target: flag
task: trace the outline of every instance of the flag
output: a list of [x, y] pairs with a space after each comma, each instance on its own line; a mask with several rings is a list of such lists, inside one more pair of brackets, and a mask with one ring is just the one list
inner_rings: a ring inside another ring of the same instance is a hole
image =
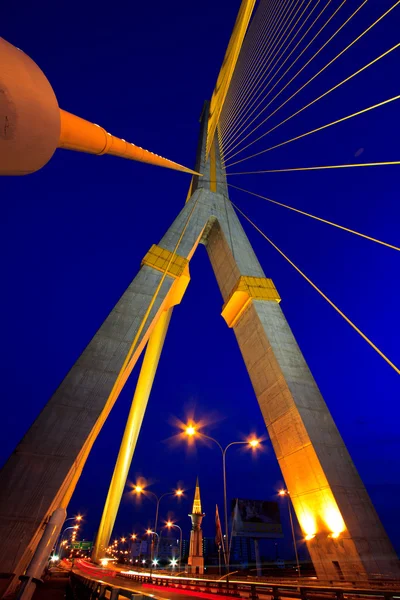
[[221, 525], [218, 508], [218, 505], [216, 505], [215, 523], [216, 527], [216, 531], [215, 542], [218, 548], [223, 548], [223, 537]]

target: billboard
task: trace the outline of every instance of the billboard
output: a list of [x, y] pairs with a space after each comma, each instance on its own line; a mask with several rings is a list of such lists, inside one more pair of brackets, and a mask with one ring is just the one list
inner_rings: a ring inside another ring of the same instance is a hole
[[237, 498], [232, 501], [232, 535], [254, 538], [282, 538], [283, 534], [278, 503], [273, 501], [254, 500]]

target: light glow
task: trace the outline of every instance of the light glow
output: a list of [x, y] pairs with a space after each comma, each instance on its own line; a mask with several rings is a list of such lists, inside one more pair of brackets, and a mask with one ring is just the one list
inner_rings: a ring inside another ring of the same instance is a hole
[[169, 528], [173, 526], [173, 523], [171, 521], [167, 521], [169, 522], [166, 522], [166, 526]]
[[196, 434], [196, 430], [194, 426], [192, 425], [190, 425], [186, 427], [185, 432], [188, 436], [194, 436]]
[[108, 559], [106, 558], [102, 558], [100, 562], [102, 566], [106, 567], [108, 564]]
[[259, 444], [260, 443], [259, 440], [255, 439], [253, 439], [249, 441], [249, 445], [253, 448], [257, 447]]
[[54, 555], [51, 557], [51, 561], [54, 562], [58, 561], [59, 560], [59, 556], [58, 555]]
[[138, 485], [136, 485], [134, 489], [134, 491], [138, 493], [142, 493], [144, 490], [144, 488], [142, 486]]
[[288, 493], [287, 490], [281, 489], [278, 493], [279, 496], [284, 496]]
[[146, 532], [149, 536], [150, 535], [154, 533], [153, 532], [151, 529], [147, 529]]
[[178, 496], [182, 496], [184, 492], [182, 491], [184, 490], [179, 489], [175, 491], [175, 495]]
[[314, 538], [315, 536], [315, 534], [308, 534], [305, 536], [305, 540], [308, 541]]
[[345, 524], [343, 519], [338, 508], [333, 499], [329, 506], [325, 509], [322, 516], [325, 522], [329, 529], [332, 533], [337, 534], [336, 537], [345, 530]]
[[172, 567], [173, 567], [177, 566], [178, 562], [177, 559], [173, 558], [174, 559], [171, 559], [170, 563]]

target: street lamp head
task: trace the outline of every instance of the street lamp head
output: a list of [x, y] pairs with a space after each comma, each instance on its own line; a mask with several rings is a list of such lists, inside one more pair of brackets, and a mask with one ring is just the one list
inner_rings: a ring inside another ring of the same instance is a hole
[[192, 425], [190, 425], [185, 428], [185, 433], [190, 437], [195, 435], [196, 434], [196, 430], [194, 426]]
[[281, 489], [278, 493], [278, 495], [283, 496], [287, 495], [288, 493], [288, 491], [284, 489]]
[[179, 489], [175, 491], [175, 495], [179, 497], [183, 495], [184, 491], [183, 493], [183, 490]]
[[72, 528], [76, 530], [79, 529], [79, 525], [76, 525]]
[[172, 558], [170, 562], [171, 566], [173, 567], [177, 566], [178, 562], [177, 559], [173, 558]]
[[253, 439], [249, 441], [249, 445], [253, 448], [255, 448], [260, 444], [259, 440], [255, 439]]
[[134, 489], [135, 492], [138, 493], [142, 493], [144, 490], [145, 489], [141, 486], [140, 485], [136, 485]]
[[132, 534], [131, 537], [132, 540], [136, 540], [137, 539], [137, 535], [136, 534]]
[[153, 532], [151, 529], [147, 529], [146, 532], [149, 536], [150, 535], [154, 533]]
[[81, 515], [77, 515], [75, 518], [76, 521], [81, 521], [83, 517]]
[[166, 527], [171, 528], [173, 525], [172, 521], [167, 521], [166, 523]]
[[121, 541], [123, 544], [126, 540], [126, 538], [124, 537], [123, 538], [122, 536]]

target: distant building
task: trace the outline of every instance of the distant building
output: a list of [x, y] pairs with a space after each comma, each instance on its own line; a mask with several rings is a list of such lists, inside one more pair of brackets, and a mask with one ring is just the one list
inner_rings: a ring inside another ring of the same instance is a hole
[[161, 536], [158, 547], [157, 558], [161, 561], [166, 561], [179, 558], [179, 548], [180, 540], [175, 537], [167, 537]]
[[[218, 553], [218, 549], [214, 537], [204, 537], [203, 540], [203, 552], [204, 560], [206, 565], [218, 565], [219, 561]], [[221, 555], [221, 560], [223, 560], [223, 555]]]
[[182, 558], [187, 558], [189, 554], [190, 543], [189, 540], [185, 539], [183, 539], [182, 542]]
[[256, 560], [255, 544], [253, 539], [246, 537], [237, 536], [233, 536], [231, 544], [231, 563], [245, 569], [250, 566], [255, 564]]
[[134, 559], [142, 557], [147, 559], [150, 555], [150, 548], [151, 544], [149, 544], [147, 540], [143, 540], [139, 541], [140, 540], [136, 541], [133, 541], [131, 545], [131, 554]]

